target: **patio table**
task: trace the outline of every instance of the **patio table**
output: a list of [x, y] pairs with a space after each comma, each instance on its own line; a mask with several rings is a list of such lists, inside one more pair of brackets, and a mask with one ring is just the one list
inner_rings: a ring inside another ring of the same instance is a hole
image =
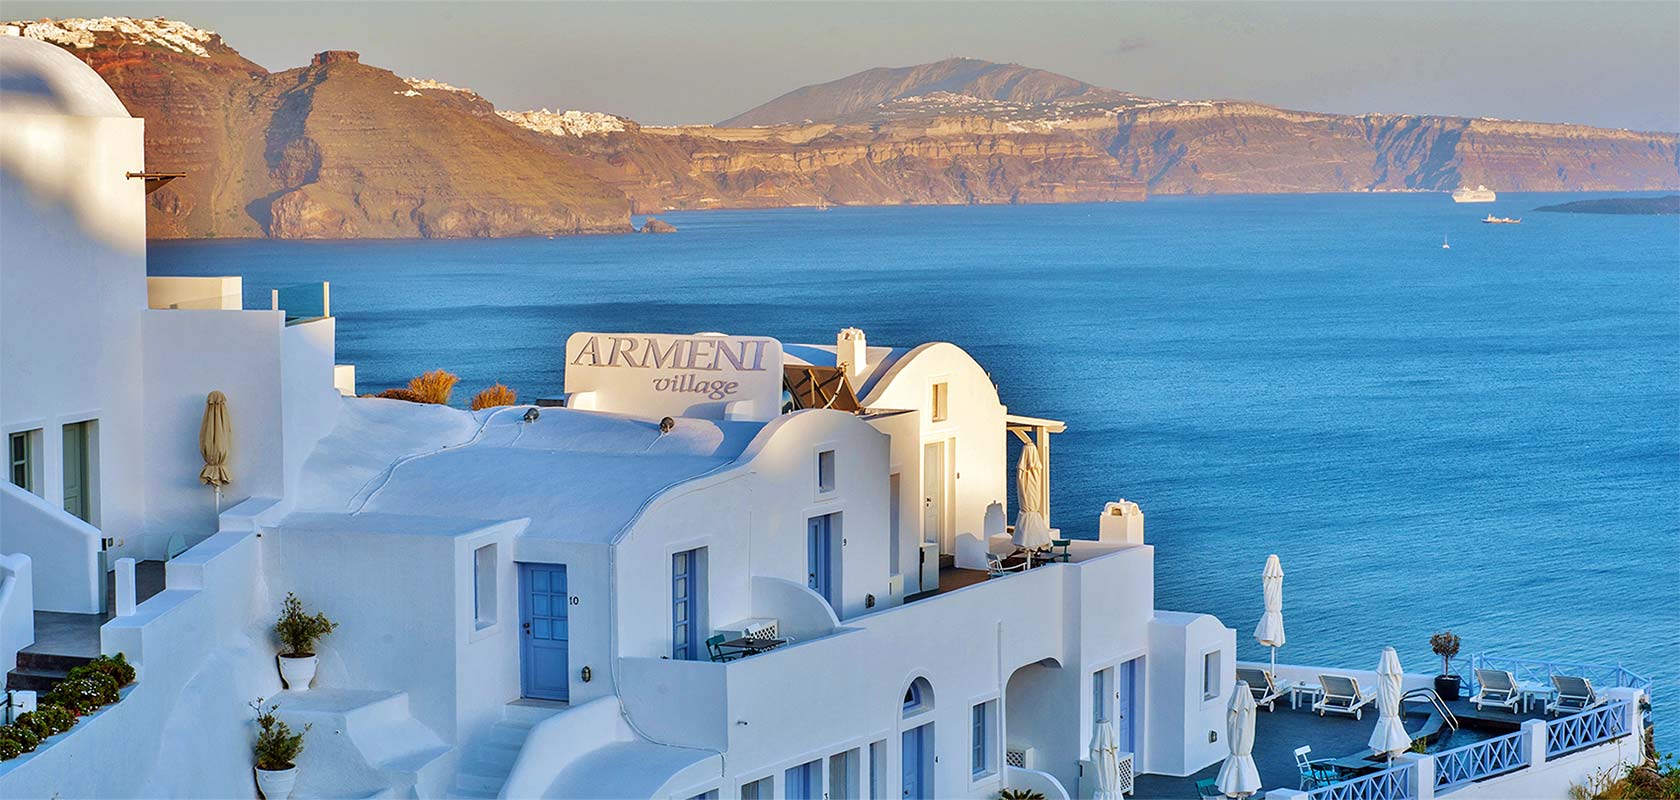
[[1341, 772], [1356, 776], [1363, 773], [1378, 770], [1384, 768], [1384, 763], [1380, 761], [1372, 761], [1367, 756], [1359, 755], [1330, 759], [1326, 759], [1314, 762], [1328, 765]]
[[742, 637], [721, 643], [718, 647], [736, 650], [747, 655], [756, 654], [768, 651], [787, 643], [787, 639]]
[[1517, 687], [1520, 693], [1523, 708], [1525, 713], [1530, 713], [1532, 701], [1536, 699], [1542, 700], [1543, 704], [1551, 701], [1556, 692], [1555, 687], [1531, 681], [1518, 682]]
[[1288, 691], [1290, 698], [1291, 709], [1298, 709], [1298, 703], [1301, 696], [1306, 696], [1310, 702], [1316, 701], [1322, 694], [1322, 687], [1316, 682], [1304, 682], [1291, 686]]

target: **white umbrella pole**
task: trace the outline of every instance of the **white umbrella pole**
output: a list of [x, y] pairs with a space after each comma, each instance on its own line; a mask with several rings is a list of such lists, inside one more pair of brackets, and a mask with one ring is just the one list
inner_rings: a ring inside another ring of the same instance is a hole
[[1276, 647], [1274, 646], [1270, 648], [1271, 654], [1271, 672], [1275, 681], [1276, 679]]
[[215, 487], [215, 509], [217, 517], [219, 517], [221, 492], [220, 485]]

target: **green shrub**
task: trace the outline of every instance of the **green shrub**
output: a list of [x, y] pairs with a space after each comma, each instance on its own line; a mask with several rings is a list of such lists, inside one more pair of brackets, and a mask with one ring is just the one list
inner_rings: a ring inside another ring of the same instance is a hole
[[12, 759], [21, 755], [25, 752], [19, 742], [10, 738], [0, 737], [0, 761]]
[[18, 742], [25, 752], [33, 751], [43, 738], [31, 729], [14, 724], [0, 728], [0, 737], [9, 738]]
[[303, 735], [313, 726], [305, 725], [303, 732], [294, 733], [285, 722], [278, 719], [273, 712], [279, 708], [277, 704], [263, 708], [263, 698], [259, 698], [250, 706], [254, 709], [259, 727], [258, 735], [253, 747], [256, 768], [264, 770], [281, 770], [291, 768], [303, 748]]
[[275, 625], [275, 630], [285, 650], [281, 655], [289, 657], [307, 657], [313, 655], [315, 641], [332, 632], [338, 625], [321, 613], [308, 615], [299, 599], [292, 593], [288, 592], [280, 616]]
[[128, 663], [123, 653], [119, 653], [114, 656], [101, 655], [90, 663], [73, 668], [68, 672], [67, 677], [73, 679], [101, 673], [111, 678], [119, 688], [126, 686], [134, 682], [136, 675], [134, 667]]
[[119, 687], [109, 675], [95, 672], [84, 676], [62, 680], [43, 696], [44, 701], [61, 706], [78, 715], [88, 714], [104, 705], [115, 702], [119, 699]]
[[35, 711], [20, 715], [20, 719], [24, 716], [31, 716], [35, 727], [49, 731], [42, 738], [69, 730], [76, 723], [77, 715], [73, 712], [59, 705], [48, 702], [41, 702]]

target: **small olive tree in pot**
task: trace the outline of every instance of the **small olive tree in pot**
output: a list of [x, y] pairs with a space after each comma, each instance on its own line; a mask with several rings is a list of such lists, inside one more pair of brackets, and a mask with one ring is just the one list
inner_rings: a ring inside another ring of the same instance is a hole
[[285, 650], [279, 655], [279, 668], [286, 687], [294, 691], [307, 691], [317, 671], [318, 659], [314, 651], [316, 641], [333, 631], [338, 625], [321, 613], [307, 614], [300, 600], [292, 593], [288, 592], [280, 615], [275, 625], [275, 631]]
[[1433, 652], [1442, 659], [1442, 670], [1434, 679], [1436, 691], [1444, 700], [1453, 701], [1460, 699], [1462, 686], [1462, 676], [1450, 674], [1451, 667], [1450, 662], [1460, 652], [1461, 638], [1450, 631], [1442, 631], [1431, 636], [1430, 643]]
[[278, 704], [263, 707], [263, 698], [259, 698], [250, 706], [254, 709], [259, 729], [257, 738], [253, 746], [257, 786], [266, 800], [285, 800], [291, 795], [297, 779], [297, 768], [295, 762], [302, 750], [304, 734], [312, 727], [306, 724], [303, 732], [293, 732], [288, 725], [275, 716]]

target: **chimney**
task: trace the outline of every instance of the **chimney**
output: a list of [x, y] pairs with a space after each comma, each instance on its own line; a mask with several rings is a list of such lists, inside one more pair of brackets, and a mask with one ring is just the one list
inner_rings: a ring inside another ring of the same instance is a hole
[[853, 382], [868, 369], [867, 356], [867, 346], [865, 334], [861, 329], [849, 327], [841, 330], [837, 337], [836, 365], [844, 365], [847, 378]]

